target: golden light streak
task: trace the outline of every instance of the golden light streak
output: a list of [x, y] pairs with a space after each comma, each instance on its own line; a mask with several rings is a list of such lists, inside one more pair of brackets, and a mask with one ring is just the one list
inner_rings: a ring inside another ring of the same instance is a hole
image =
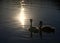
[[23, 6], [21, 9], [20, 18], [21, 25], [24, 25], [24, 20], [25, 22], [24, 18], [25, 20], [24, 10]]
[[18, 16], [17, 14], [17, 18], [20, 23], [20, 25], [25, 25], [25, 21], [26, 17], [24, 10], [25, 11], [24, 5], [23, 7], [22, 5], [23, 3], [22, 2], [24, 2], [24, 0], [21, 1], [21, 8], [19, 9], [20, 11]]

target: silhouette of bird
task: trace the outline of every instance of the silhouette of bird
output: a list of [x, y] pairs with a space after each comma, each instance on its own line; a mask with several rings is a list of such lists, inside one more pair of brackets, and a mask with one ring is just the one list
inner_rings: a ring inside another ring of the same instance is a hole
[[42, 31], [45, 32], [50, 33], [54, 32], [53, 33], [55, 32], [55, 28], [54, 28], [50, 26], [44, 26], [46, 27], [42, 27]]
[[40, 30], [35, 27], [32, 27], [32, 29], [30, 28], [27, 30], [31, 32], [32, 31], [34, 33], [38, 33], [39, 31]]
[[[50, 26], [44, 26], [40, 29], [43, 29], [41, 31], [48, 33], [54, 33], [55, 32], [55, 28]], [[38, 30], [39, 26], [38, 28], [34, 27], [32, 27], [32, 31], [29, 27], [28, 31], [32, 32], [31, 31], [34, 33], [38, 33], [39, 32], [39, 28]]]

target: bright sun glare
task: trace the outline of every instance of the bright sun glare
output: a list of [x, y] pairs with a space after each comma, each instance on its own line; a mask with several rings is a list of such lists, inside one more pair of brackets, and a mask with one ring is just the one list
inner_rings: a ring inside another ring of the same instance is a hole
[[24, 10], [25, 10], [23, 6], [22, 5], [24, 2], [24, 0], [22, 0], [21, 3], [20, 15], [20, 19], [21, 25], [24, 25], [25, 23], [25, 17]]
[[[18, 16], [17, 17], [17, 18], [21, 24], [21, 25], [25, 25], [25, 20], [26, 18], [24, 10], [25, 11], [24, 5], [23, 7], [22, 4], [24, 3], [21, 3], [21, 5], [20, 11]], [[20, 1], [22, 2], [24, 2], [24, 0]]]
[[20, 16], [20, 21], [23, 26], [24, 24], [24, 20], [25, 22], [24, 18], [25, 20], [24, 10], [23, 6], [21, 9]]

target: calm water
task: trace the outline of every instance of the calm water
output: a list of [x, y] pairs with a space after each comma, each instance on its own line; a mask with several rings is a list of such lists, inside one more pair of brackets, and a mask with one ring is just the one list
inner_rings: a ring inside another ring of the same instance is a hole
[[[28, 4], [30, 3], [26, 2], [23, 4], [27, 3], [26, 4], [25, 6], [21, 6], [21, 5], [20, 1], [13, 1], [9, 0], [11, 1], [1, 1], [0, 4], [0, 39], [1, 41], [0, 42], [3, 43], [18, 43], [16, 42], [20, 43], [18, 42], [24, 43], [24, 42], [28, 43], [31, 42], [29, 43], [34, 42], [32, 43], [39, 42], [37, 43], [43, 42], [41, 43], [47, 42], [45, 43], [49, 42], [47, 43], [54, 43], [52, 42], [56, 43], [59, 43], [60, 41], [59, 42], [60, 38], [60, 18], [59, 20], [60, 16], [60, 12], [58, 4], [54, 3], [50, 1], [35, 1], [33, 0], [32, 3], [33, 4]], [[49, 34], [43, 33], [43, 40], [40, 40], [39, 36], [35, 35], [34, 38], [30, 39], [29, 36], [29, 35], [28, 31], [26, 31], [30, 24], [29, 19], [32, 18], [33, 20], [33, 26], [38, 26], [40, 20], [42, 20], [45, 26], [46, 25], [51, 25], [51, 26], [56, 28], [56, 31], [54, 35], [53, 34]]]

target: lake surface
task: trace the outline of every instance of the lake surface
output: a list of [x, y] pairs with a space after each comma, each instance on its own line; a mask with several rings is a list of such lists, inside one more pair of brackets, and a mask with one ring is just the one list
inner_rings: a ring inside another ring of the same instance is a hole
[[[29, 43], [38, 43], [36, 42], [41, 43], [39, 42], [43, 43], [47, 42], [45, 43], [59, 43], [60, 41], [59, 42], [60, 38], [60, 9], [59, 11], [60, 7], [59, 9], [60, 6], [57, 4], [51, 1], [37, 1], [39, 0], [35, 1], [34, 0], [30, 2], [19, 3], [22, 1], [14, 1], [10, 0], [8, 1], [0, 1], [0, 42], [3, 43], [21, 43], [19, 42], [24, 43], [24, 42]], [[38, 37], [40, 36], [36, 34], [32, 36], [34, 37], [32, 38], [33, 39], [29, 38], [30, 33], [26, 30], [29, 28], [30, 23], [29, 19], [33, 19], [33, 26], [38, 26], [39, 25], [39, 21], [41, 21], [42, 20], [44, 25], [49, 25], [56, 28], [56, 31], [54, 35], [52, 34], [43, 33], [43, 39], [42, 40]]]

